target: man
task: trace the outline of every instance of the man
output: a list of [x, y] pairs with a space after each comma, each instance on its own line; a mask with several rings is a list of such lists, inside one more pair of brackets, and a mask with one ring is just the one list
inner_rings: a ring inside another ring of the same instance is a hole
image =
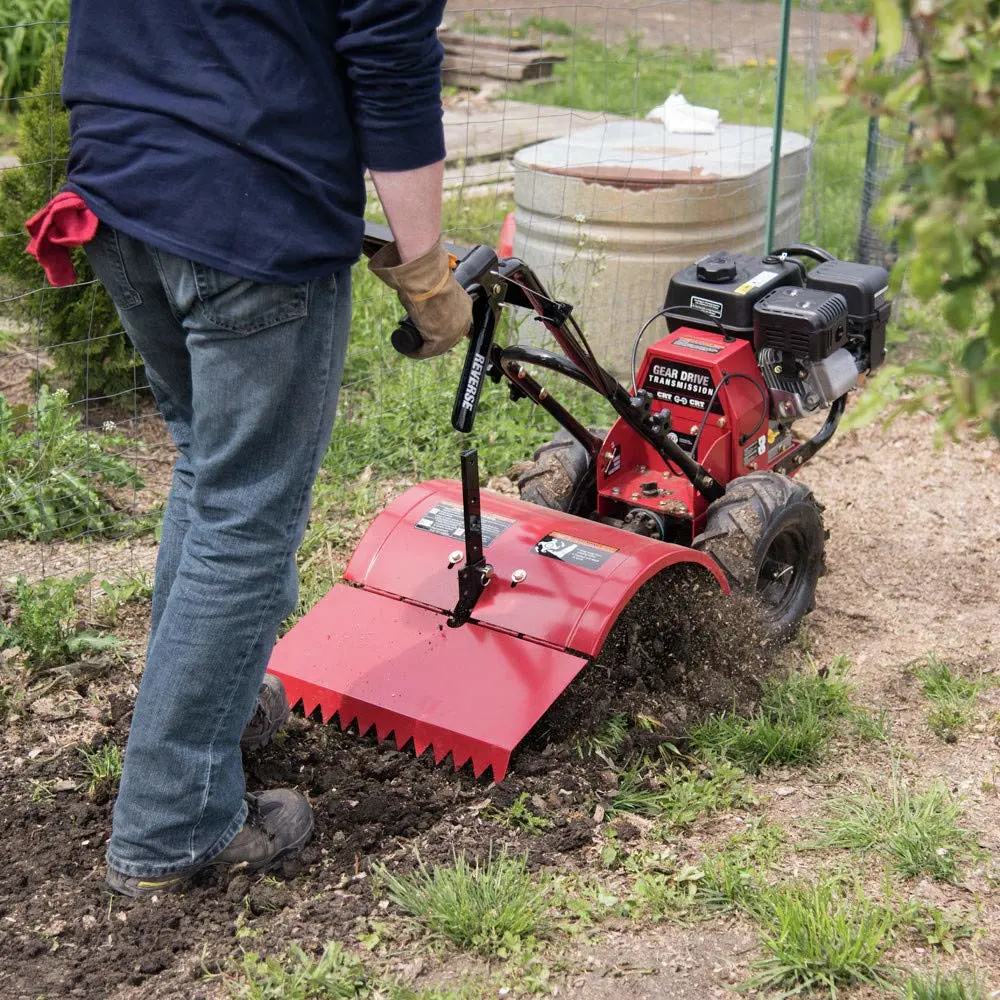
[[363, 230], [364, 168], [372, 175], [396, 241], [371, 262], [376, 273], [395, 289], [425, 338], [417, 358], [444, 353], [469, 331], [472, 303], [451, 275], [439, 239], [444, 146], [440, 98], [441, 49], [436, 36], [445, 0], [117, 0], [73, 0], [62, 95], [72, 115], [68, 186], [101, 222], [86, 252], [139, 352], [179, 454], [163, 523], [146, 664], [132, 722], [108, 855], [108, 885], [134, 898], [180, 888], [205, 867], [244, 863], [261, 870], [304, 844], [313, 830], [310, 806], [294, 789], [245, 794], [240, 741], [259, 745], [288, 715], [282, 690], [261, 682], [279, 624], [297, 603], [295, 553], [306, 526], [311, 488], [331, 433], [350, 323], [350, 266], [358, 258]]

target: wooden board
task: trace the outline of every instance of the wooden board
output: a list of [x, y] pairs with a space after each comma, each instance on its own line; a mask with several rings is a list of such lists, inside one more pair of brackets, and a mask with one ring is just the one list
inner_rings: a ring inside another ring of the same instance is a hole
[[438, 36], [446, 50], [467, 48], [471, 49], [515, 52], [527, 50], [537, 49], [536, 43], [526, 39], [517, 39], [506, 36], [499, 36], [463, 33], [442, 28], [438, 32]]
[[473, 56], [462, 56], [445, 53], [443, 65], [443, 74], [444, 84], [456, 85], [453, 76], [462, 74], [514, 82], [526, 79], [538, 79], [551, 76], [553, 60], [540, 51], [538, 57], [531, 60], [512, 61], [503, 53], [491, 58], [482, 53], [477, 53]]
[[620, 116], [599, 112], [584, 111], [501, 99], [487, 107], [461, 108], [447, 108], [444, 113], [444, 127], [448, 161], [490, 159], [507, 156], [526, 146], [605, 122], [620, 120]]

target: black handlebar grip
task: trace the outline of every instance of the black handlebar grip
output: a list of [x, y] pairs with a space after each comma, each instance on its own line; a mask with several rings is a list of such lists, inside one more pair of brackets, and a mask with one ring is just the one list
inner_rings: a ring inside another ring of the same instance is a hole
[[420, 349], [424, 342], [422, 335], [409, 317], [404, 317], [397, 328], [391, 335], [391, 342], [394, 349], [401, 354], [408, 355], [413, 353]]
[[[487, 247], [480, 245], [471, 250], [457, 265], [454, 271], [455, 280], [466, 290], [498, 263], [495, 252]], [[391, 337], [392, 346], [403, 355], [415, 353], [423, 344], [423, 337], [411, 319], [407, 316], [401, 322]]]

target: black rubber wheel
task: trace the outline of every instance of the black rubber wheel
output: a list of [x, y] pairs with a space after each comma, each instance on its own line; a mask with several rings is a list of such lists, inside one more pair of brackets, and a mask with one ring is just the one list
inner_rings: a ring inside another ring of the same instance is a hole
[[774, 641], [785, 641], [794, 634], [804, 616], [813, 608], [817, 583], [824, 570], [824, 531], [821, 507], [807, 487], [780, 474], [771, 472], [753, 472], [730, 482], [725, 495], [708, 508], [705, 530], [693, 542], [694, 547], [712, 556], [723, 570], [732, 588], [754, 597], [759, 607], [765, 636]]
[[[538, 448], [534, 454], [533, 461], [522, 470], [517, 482], [520, 498], [528, 503], [587, 517], [596, 507], [596, 466], [586, 449], [565, 430], [560, 430], [554, 439]], [[604, 432], [595, 429], [594, 433], [604, 437]]]

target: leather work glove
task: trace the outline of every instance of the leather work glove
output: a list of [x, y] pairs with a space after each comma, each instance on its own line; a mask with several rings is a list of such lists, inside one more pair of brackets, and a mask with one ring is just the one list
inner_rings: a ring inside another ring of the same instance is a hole
[[472, 299], [456, 280], [451, 270], [449, 256], [440, 243], [422, 256], [401, 265], [396, 242], [386, 245], [370, 258], [369, 268], [379, 279], [396, 291], [400, 302], [422, 335], [424, 342], [420, 349], [405, 356], [415, 359], [425, 359], [444, 354], [469, 333], [472, 323]]

